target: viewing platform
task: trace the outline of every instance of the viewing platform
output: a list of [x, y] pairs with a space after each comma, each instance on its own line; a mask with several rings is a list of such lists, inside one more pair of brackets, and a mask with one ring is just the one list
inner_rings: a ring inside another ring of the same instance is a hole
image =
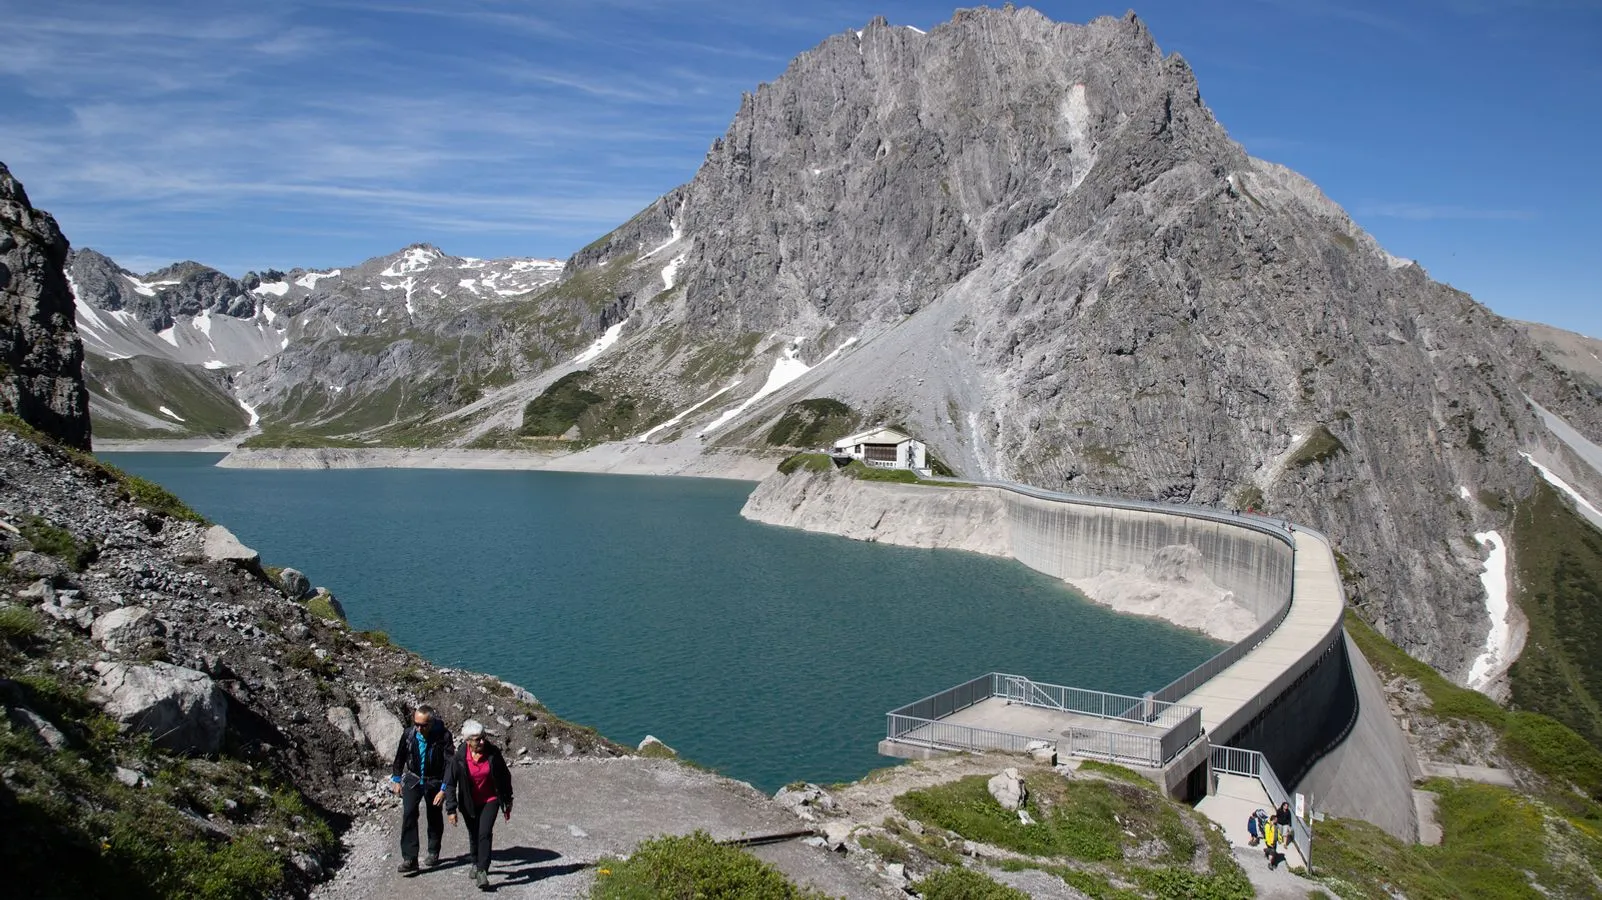
[[1201, 738], [1201, 711], [1193, 707], [1160, 701], [1150, 697], [1135, 697], [1034, 682], [1022, 676], [994, 672], [887, 713], [887, 738], [879, 745], [880, 754], [902, 758], [926, 758], [940, 752], [984, 750], [1022, 752], [1048, 745], [1059, 754], [1089, 757], [1147, 769], [1161, 769]]

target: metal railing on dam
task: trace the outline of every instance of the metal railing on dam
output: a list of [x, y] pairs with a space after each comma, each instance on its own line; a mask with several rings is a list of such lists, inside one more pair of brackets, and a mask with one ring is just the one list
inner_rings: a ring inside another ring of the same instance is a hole
[[1344, 598], [1328, 539], [1316, 531], [1295, 526], [1283, 520], [1187, 505], [1075, 495], [1004, 482], [958, 482], [1003, 493], [1009, 545], [1014, 558], [1033, 569], [1068, 581], [1136, 570], [1150, 564], [1164, 548], [1187, 545], [1197, 550], [1191, 556], [1204, 575], [1252, 611], [1258, 623], [1251, 632], [1200, 665], [1152, 693], [1152, 700], [1199, 708], [1208, 743], [1215, 746], [1229, 743], [1315, 666], [1341, 632]]
[[[1017, 675], [990, 673], [887, 713], [887, 742], [944, 750], [996, 750], [1021, 753], [1037, 742], [1051, 745], [1059, 754], [1094, 757], [1158, 770], [1202, 736], [1200, 709], [1157, 700], [1039, 683]], [[961, 721], [951, 718], [993, 700], [1006, 705], [1063, 714], [1038, 734], [987, 725], [1008, 721], [1005, 710], [982, 711]]]
[[[1327, 537], [1315, 530], [1293, 525], [1286, 520], [1191, 505], [1077, 495], [1006, 482], [932, 478], [999, 490], [1016, 499], [1006, 504], [1014, 558], [1034, 569], [1069, 581], [1144, 563], [1162, 546], [1188, 543], [1198, 548], [1209, 577], [1253, 611], [1259, 623], [1251, 633], [1152, 693], [1156, 700], [1201, 706], [1211, 742], [1225, 744], [1251, 719], [1240, 714], [1266, 705], [1260, 696], [1234, 705], [1215, 695], [1202, 698], [1197, 691], [1244, 663], [1257, 675], [1275, 671], [1264, 689], [1287, 686], [1303, 673], [1340, 632], [1344, 598]], [[1273, 660], [1250, 660], [1296, 613], [1294, 635], [1277, 642]]]

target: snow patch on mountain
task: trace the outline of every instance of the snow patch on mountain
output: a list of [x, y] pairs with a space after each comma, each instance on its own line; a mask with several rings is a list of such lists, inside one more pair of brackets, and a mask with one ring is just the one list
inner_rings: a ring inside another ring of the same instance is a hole
[[672, 260], [663, 270], [661, 274], [665, 287], [664, 290], [671, 290], [675, 285], [677, 273], [687, 259], [687, 254], [681, 253]]
[[1473, 661], [1468, 680], [1469, 687], [1483, 691], [1513, 663], [1515, 655], [1509, 617], [1507, 562], [1508, 556], [1505, 543], [1497, 531], [1474, 534], [1475, 540], [1489, 550], [1480, 579], [1486, 591], [1485, 605], [1492, 626], [1485, 639], [1485, 650]]
[[608, 327], [602, 335], [593, 342], [582, 352], [572, 359], [572, 363], [578, 365], [585, 365], [592, 361], [616, 343], [627, 320]]
[[1600, 530], [1602, 530], [1602, 512], [1565, 480], [1548, 468], [1535, 460], [1529, 453], [1520, 452], [1520, 456], [1536, 468], [1543, 479], [1569, 497], [1575, 503], [1577, 512]]
[[165, 406], [159, 406], [158, 410], [164, 414], [179, 422], [185, 422], [186, 420]]
[[265, 296], [269, 295], [278, 297], [282, 297], [286, 295], [290, 289], [290, 285], [286, 282], [261, 283], [251, 290], [252, 293]]
[[336, 269], [325, 273], [311, 272], [306, 273], [296, 280], [296, 284], [309, 290], [314, 289], [319, 281], [325, 279], [338, 278], [341, 274], [342, 270]]
[[404, 251], [401, 258], [380, 273], [380, 277], [388, 277], [395, 278], [427, 269], [437, 260], [440, 255], [438, 251], [425, 247], [411, 247]]
[[686, 417], [739, 385], [741, 381], [737, 380], [720, 389], [701, 401], [681, 411], [671, 418], [651, 428], [639, 436], [636, 440], [643, 443], [660, 431], [677, 425]]
[[799, 358], [797, 346], [793, 343], [783, 350], [771, 369], [767, 379], [757, 392], [737, 406], [725, 412], [698, 433], [703, 436], [718, 429], [744, 412], [759, 401], [784, 387], [804, 375], [813, 368]]

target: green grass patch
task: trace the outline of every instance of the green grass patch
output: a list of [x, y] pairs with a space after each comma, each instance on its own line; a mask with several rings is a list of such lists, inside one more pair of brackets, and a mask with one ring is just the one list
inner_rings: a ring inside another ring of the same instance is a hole
[[147, 510], [176, 519], [203, 524], [207, 523], [206, 519], [189, 507], [168, 490], [157, 484], [141, 477], [117, 471], [124, 493], [131, 502]]
[[920, 481], [916, 473], [906, 469], [884, 469], [867, 466], [859, 460], [854, 459], [841, 470], [848, 476], [864, 481], [916, 484]]
[[830, 398], [812, 398], [792, 403], [764, 437], [769, 446], [807, 448], [826, 447], [850, 433], [861, 418], [846, 404]]
[[[1128, 784], [1099, 781], [1071, 781], [1051, 773], [1033, 773], [1025, 780], [1030, 792], [1026, 805], [1037, 824], [1023, 825], [1015, 813], [1003, 809], [988, 792], [986, 775], [973, 776], [901, 795], [894, 800], [895, 809], [912, 819], [947, 830], [967, 839], [1034, 856], [1063, 857], [1092, 862], [1122, 861], [1126, 849], [1152, 839], [1165, 840], [1174, 833], [1171, 824], [1180, 814], [1156, 792]], [[1175, 854], [1194, 850], [1194, 843], [1187, 843], [1188, 848], [1170, 847]], [[1194, 841], [1186, 830], [1185, 842]]]
[[796, 471], [821, 472], [832, 471], [835, 467], [832, 459], [828, 454], [814, 453], [796, 453], [781, 461], [778, 465], [778, 472], [788, 475]]
[[43, 630], [43, 621], [36, 611], [28, 607], [8, 606], [0, 607], [0, 639], [15, 644], [28, 644], [37, 639]]
[[22, 521], [19, 529], [22, 535], [33, 547], [36, 552], [59, 558], [75, 571], [83, 571], [98, 555], [98, 549], [92, 541], [83, 541], [67, 530], [56, 526], [37, 516], [30, 516]]
[[1017, 889], [1000, 884], [981, 872], [961, 867], [950, 867], [939, 871], [916, 883], [914, 887], [925, 900], [1029, 900], [1029, 895]]
[[1536, 479], [1534, 493], [1517, 505], [1510, 537], [1517, 605], [1530, 621], [1524, 652], [1509, 670], [1513, 706], [1543, 713], [1571, 727], [1595, 747], [1602, 747], [1602, 533], [1579, 516], [1556, 490]]
[[305, 605], [310, 614], [321, 620], [345, 624], [346, 620], [335, 605], [330, 594], [318, 594], [308, 599]]
[[1345, 452], [1347, 448], [1326, 426], [1320, 424], [1292, 455], [1287, 462], [1288, 467], [1294, 469], [1328, 461]]
[[603, 858], [596, 865], [596, 878], [590, 892], [591, 900], [654, 900], [672, 898], [687, 900], [797, 900], [823, 897], [815, 892], [797, 887], [776, 868], [739, 849], [719, 844], [702, 830], [687, 836], [666, 836], [642, 842], [626, 860]]
[[356, 636], [365, 639], [376, 647], [385, 648], [390, 648], [395, 646], [387, 632], [379, 630], [371, 630], [367, 631], [356, 632]]
[[1078, 771], [1082, 773], [1095, 773], [1116, 780], [1136, 785], [1151, 790], [1158, 790], [1157, 786], [1153, 781], [1130, 768], [1093, 759], [1084, 759], [1080, 763]]
[[1314, 849], [1314, 874], [1344, 898], [1406, 896], [1413, 900], [1497, 900], [1523, 898], [1595, 896], [1595, 878], [1602, 859], [1602, 841], [1594, 828], [1579, 827], [1550, 814], [1550, 809], [1538, 801], [1498, 786], [1435, 780], [1426, 786], [1440, 795], [1439, 813], [1444, 837], [1440, 846], [1426, 847], [1402, 843], [1371, 824], [1353, 820], [1332, 819], [1322, 822]]
[[1505, 726], [1508, 713], [1494, 701], [1479, 692], [1453, 684], [1429, 665], [1413, 658], [1386, 639], [1360, 618], [1353, 609], [1348, 609], [1345, 614], [1345, 628], [1366, 658], [1375, 666], [1385, 672], [1416, 680], [1431, 703], [1434, 714], [1441, 718], [1473, 720], [1483, 722], [1499, 729]]

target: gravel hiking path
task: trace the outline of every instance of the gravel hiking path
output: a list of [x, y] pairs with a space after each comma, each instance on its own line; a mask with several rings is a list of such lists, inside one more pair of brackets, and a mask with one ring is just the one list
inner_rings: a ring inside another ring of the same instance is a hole
[[[700, 828], [721, 841], [803, 831], [806, 824], [750, 786], [666, 760], [623, 758], [550, 761], [512, 768], [517, 800], [511, 820], [497, 823], [490, 882], [497, 895], [510, 898], [585, 898], [596, 875], [592, 864], [604, 856], [628, 854], [640, 841], [663, 834], [686, 834]], [[345, 835], [346, 862], [313, 896], [322, 900], [407, 900], [477, 894], [470, 881], [465, 832], [447, 824], [440, 866], [412, 878], [397, 874], [399, 814], [391, 807], [364, 818]], [[832, 895], [876, 900], [889, 896], [869, 874], [844, 858], [795, 839], [753, 850], [799, 883], [810, 884]]]

